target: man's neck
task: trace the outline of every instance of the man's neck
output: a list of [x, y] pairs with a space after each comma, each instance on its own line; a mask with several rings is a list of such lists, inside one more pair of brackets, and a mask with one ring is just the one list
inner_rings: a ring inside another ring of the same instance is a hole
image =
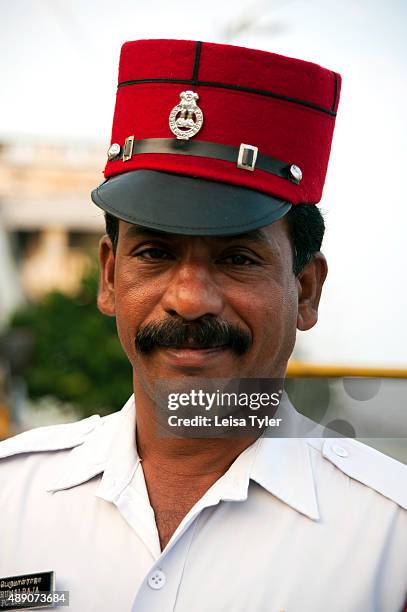
[[238, 456], [255, 441], [256, 437], [203, 439], [164, 437], [158, 435], [154, 402], [135, 384], [135, 393], [137, 409], [137, 423], [136, 430], [138, 454], [142, 462], [143, 470], [150, 501], [155, 513], [156, 523], [159, 534], [161, 547], [163, 549], [184, 517], [214, 483], [223, 475]]
[[137, 394], [136, 398], [137, 412], [137, 447], [139, 456], [143, 462], [147, 462], [158, 470], [167, 471], [175, 478], [185, 478], [191, 476], [204, 478], [210, 474], [223, 474], [239, 455], [256, 440], [254, 436], [228, 438], [180, 438], [161, 435], [154, 414], [154, 409], [149, 401]]

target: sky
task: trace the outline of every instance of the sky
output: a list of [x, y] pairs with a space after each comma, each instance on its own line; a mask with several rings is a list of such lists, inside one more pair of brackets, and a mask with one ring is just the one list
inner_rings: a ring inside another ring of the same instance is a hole
[[315, 62], [342, 74], [343, 84], [329, 169], [321, 206], [326, 216], [327, 231], [323, 250], [328, 259], [329, 271], [317, 326], [309, 332], [301, 332], [298, 338], [299, 356], [321, 363], [407, 367], [407, 295], [405, 265], [407, 214], [405, 187], [407, 170], [405, 102], [407, 98], [407, 3], [403, 0], [286, 0], [250, 1], [212, 0], [182, 4], [164, 0], [12, 0], [0, 0], [0, 68], [1, 84], [0, 107], [0, 140], [29, 138], [57, 141], [109, 143], [120, 48], [123, 41], [141, 38], [183, 38], [249, 46]]

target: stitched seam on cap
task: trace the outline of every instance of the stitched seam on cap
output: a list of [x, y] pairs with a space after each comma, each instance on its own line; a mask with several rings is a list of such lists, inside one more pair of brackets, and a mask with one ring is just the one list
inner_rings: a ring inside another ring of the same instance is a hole
[[331, 116], [336, 117], [336, 112], [314, 103], [301, 100], [273, 92], [246, 87], [214, 82], [185, 79], [158, 78], [154, 79], [148, 79], [130, 80], [124, 81], [118, 84], [118, 88], [130, 85], [153, 83], [170, 84], [172, 83], [187, 84], [198, 86], [205, 86], [209, 87], [222, 88], [227, 90], [240, 91], [252, 94], [275, 98], [280, 100], [297, 104], [301, 106], [322, 112]]
[[192, 81], [195, 86], [197, 83], [199, 67], [200, 58], [201, 52], [202, 44], [201, 40], [196, 42], [195, 55], [194, 64], [193, 68]]

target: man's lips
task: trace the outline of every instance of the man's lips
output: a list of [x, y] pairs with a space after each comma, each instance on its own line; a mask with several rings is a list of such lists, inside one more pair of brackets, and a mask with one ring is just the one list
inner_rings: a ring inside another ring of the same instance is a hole
[[176, 346], [161, 346], [157, 347], [163, 357], [174, 365], [182, 367], [201, 367], [206, 365], [222, 356], [228, 348], [227, 345], [220, 345], [207, 348], [203, 348], [198, 345], [187, 344], [180, 347]]

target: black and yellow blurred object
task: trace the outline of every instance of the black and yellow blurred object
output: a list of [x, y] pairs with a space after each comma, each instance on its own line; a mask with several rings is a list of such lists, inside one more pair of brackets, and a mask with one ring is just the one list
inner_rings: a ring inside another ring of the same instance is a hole
[[10, 411], [8, 407], [4, 402], [0, 402], [0, 441], [10, 436]]
[[362, 378], [366, 377], [371, 378], [384, 378], [407, 379], [407, 369], [399, 368], [368, 367], [348, 365], [326, 365], [311, 363], [307, 363], [296, 361], [290, 361], [288, 365], [287, 374], [287, 378], [298, 378], [302, 377], [319, 378], [340, 378], [351, 377]]

